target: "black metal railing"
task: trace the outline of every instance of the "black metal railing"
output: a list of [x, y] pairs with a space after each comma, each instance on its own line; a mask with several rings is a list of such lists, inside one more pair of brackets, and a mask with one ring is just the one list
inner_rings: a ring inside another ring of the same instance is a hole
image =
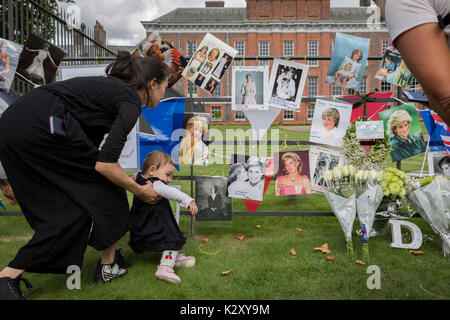
[[[67, 53], [61, 64], [62, 65], [81, 65], [101, 63], [104, 61], [109, 61], [115, 58], [115, 53], [105, 46], [94, 39], [94, 31], [90, 28], [78, 29], [73, 27], [68, 21], [70, 16], [64, 9], [58, 8], [57, 3], [46, 0], [1, 0], [0, 35], [3, 38], [24, 45], [28, 37], [32, 33], [36, 34], [62, 49]], [[15, 77], [13, 88], [14, 93], [20, 95], [28, 92], [34, 87], [17, 77]]]

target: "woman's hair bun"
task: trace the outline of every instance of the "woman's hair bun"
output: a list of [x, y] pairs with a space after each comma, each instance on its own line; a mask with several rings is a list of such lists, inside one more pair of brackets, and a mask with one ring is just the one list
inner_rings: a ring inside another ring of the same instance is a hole
[[130, 59], [132, 57], [131, 53], [125, 50], [119, 50], [117, 53], [117, 60], [121, 60]]

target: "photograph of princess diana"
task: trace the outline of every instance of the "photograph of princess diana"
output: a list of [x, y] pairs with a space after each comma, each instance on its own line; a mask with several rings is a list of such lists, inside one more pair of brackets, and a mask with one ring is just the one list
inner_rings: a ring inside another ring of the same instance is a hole
[[312, 188], [310, 179], [309, 158], [309, 151], [290, 151], [288, 152], [282, 152], [274, 154], [274, 159], [278, 159], [278, 171], [276, 174], [276, 180], [275, 187], [277, 196], [290, 195], [297, 195], [312, 194]]
[[391, 153], [390, 153], [392, 161], [395, 162], [412, 157], [425, 152], [427, 144], [424, 140], [416, 108], [411, 104], [406, 104], [401, 106], [379, 113], [380, 119], [383, 120], [385, 130], [389, 136], [391, 147]]

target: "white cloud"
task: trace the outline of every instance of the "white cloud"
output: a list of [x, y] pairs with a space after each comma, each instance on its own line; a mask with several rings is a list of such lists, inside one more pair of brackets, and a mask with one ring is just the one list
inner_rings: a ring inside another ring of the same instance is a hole
[[[126, 1], [120, 0], [75, 0], [81, 11], [81, 20], [88, 28], [93, 29], [96, 19], [103, 25], [107, 35], [107, 45], [135, 45], [145, 37], [145, 30], [140, 21], [150, 21], [175, 9], [181, 7], [205, 7], [204, 1], [194, 0], [130, 0]], [[330, 0], [331, 7], [354, 6], [359, 6], [359, 0]], [[225, 7], [246, 7], [246, 0], [225, 0]], [[62, 8], [68, 5], [61, 5]]]

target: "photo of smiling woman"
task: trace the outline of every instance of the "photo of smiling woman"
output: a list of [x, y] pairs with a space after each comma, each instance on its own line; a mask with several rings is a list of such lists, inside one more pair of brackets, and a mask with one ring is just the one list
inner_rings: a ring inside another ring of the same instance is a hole
[[416, 110], [413, 105], [406, 105], [380, 113], [380, 118], [384, 121], [386, 130], [390, 137], [391, 151], [391, 158], [393, 162], [396, 162], [422, 153], [426, 151], [426, 145], [421, 131], [420, 130], [420, 125]]
[[388, 122], [388, 132], [391, 136], [390, 140], [391, 144], [391, 157], [394, 162], [411, 157], [418, 154], [425, 152], [426, 146], [422, 135], [414, 135], [409, 133], [411, 125], [412, 119], [408, 112], [404, 110], [397, 110], [390, 118]]
[[310, 181], [308, 151], [299, 151], [295, 152], [279, 153], [279, 166], [278, 175], [276, 179], [276, 196], [311, 194], [311, 183]]

